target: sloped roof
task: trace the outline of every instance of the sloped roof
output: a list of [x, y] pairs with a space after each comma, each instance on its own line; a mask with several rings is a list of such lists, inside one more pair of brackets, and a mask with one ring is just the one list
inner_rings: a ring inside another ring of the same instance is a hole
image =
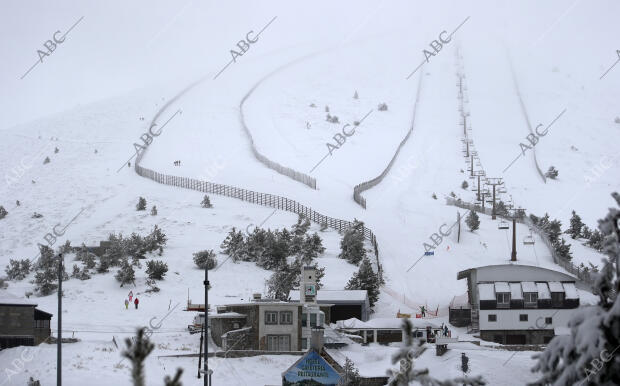
[[[350, 302], [363, 303], [367, 300], [368, 296], [366, 290], [322, 290], [317, 290], [317, 295], [316, 297], [317, 301], [334, 302], [338, 302], [345, 301]], [[292, 290], [289, 295], [290, 299], [293, 301], [299, 301], [299, 290]]]
[[478, 284], [478, 288], [480, 299], [481, 300], [494, 300], [496, 299], [495, 294], [494, 284], [492, 283], [480, 283]]
[[521, 300], [523, 299], [521, 283], [509, 283], [511, 295], [511, 299], [516, 300]]

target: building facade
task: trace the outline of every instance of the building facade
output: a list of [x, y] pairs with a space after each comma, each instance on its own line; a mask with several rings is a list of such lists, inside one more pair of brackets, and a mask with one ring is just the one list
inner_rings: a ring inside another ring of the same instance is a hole
[[37, 345], [49, 338], [51, 333], [50, 326], [52, 315], [36, 308], [37, 304], [4, 299], [0, 301], [0, 349], [21, 346], [30, 346]]

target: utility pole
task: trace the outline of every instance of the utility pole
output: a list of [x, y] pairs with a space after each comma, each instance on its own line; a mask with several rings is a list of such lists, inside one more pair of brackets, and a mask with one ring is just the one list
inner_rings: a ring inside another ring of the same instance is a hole
[[474, 158], [473, 154], [471, 154], [470, 161], [470, 176], [474, 177], [473, 171], [474, 173]]
[[208, 289], [209, 285], [208, 276], [208, 270], [209, 269], [205, 268], [205, 278], [204, 282], [205, 294], [205, 314], [204, 325], [203, 327], [205, 332], [204, 339], [204, 386], [211, 386], [211, 374], [208, 368]]
[[63, 256], [61, 252], [58, 255], [58, 310], [57, 320], [58, 322], [57, 345], [57, 386], [61, 386], [62, 382], [62, 319], [62, 286], [63, 260]]
[[512, 246], [511, 258], [510, 261], [515, 262], [517, 261], [516, 240], [516, 220], [518, 215], [524, 213], [525, 209], [521, 208], [515, 208], [513, 209], [508, 209], [511, 213], [513, 227]]
[[478, 177], [477, 178], [478, 185], [476, 189], [477, 191], [477, 200], [480, 201], [481, 199], [481, 184], [480, 186], [481, 181], [480, 177], [482, 176], [483, 178], [485, 175], [485, 174], [484, 170], [478, 170], [480, 171], [476, 171], [473, 175]]
[[496, 186], [501, 185], [505, 184], [504, 183], [501, 178], [487, 178], [487, 184], [492, 186], [493, 188], [493, 200], [492, 215], [492, 219], [495, 220], [496, 218]]

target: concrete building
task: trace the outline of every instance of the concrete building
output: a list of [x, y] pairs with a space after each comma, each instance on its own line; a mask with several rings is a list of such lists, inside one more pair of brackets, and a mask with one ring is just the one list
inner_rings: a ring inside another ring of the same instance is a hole
[[586, 290], [587, 286], [568, 274], [540, 267], [517, 264], [505, 264], [479, 267], [459, 272], [456, 279], [467, 279], [467, 304], [456, 296], [451, 304], [450, 313], [450, 321], [458, 319], [459, 323], [466, 324], [461, 310], [469, 309], [470, 318], [469, 322], [470, 330], [474, 332], [480, 332], [481, 339], [504, 344], [546, 344], [557, 334], [564, 331], [575, 310], [580, 304], [579, 287]]
[[21, 301], [17, 298], [0, 298], [0, 349], [2, 349], [19, 346], [30, 346], [37, 345], [49, 338], [51, 333], [50, 324], [52, 314], [43, 311], [36, 308], [38, 304]]

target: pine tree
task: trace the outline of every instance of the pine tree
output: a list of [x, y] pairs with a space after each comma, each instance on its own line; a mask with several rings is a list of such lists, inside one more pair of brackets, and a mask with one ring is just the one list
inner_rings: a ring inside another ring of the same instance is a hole
[[154, 344], [149, 341], [148, 337], [144, 336], [144, 332], [145, 328], [141, 328], [137, 331], [137, 335], [135, 339], [126, 338], [125, 342], [127, 347], [121, 354], [132, 362], [132, 380], [134, 386], [145, 386], [144, 371], [144, 361], [152, 351], [154, 348]]
[[153, 206], [150, 213], [152, 216], [156, 216], [158, 213], [156, 206]]
[[588, 226], [584, 224], [582, 229], [581, 234], [584, 239], [588, 240], [590, 239], [592, 235], [592, 231]]
[[221, 252], [231, 257], [234, 261], [241, 260], [241, 253], [244, 248], [245, 240], [243, 235], [240, 230], [238, 232], [234, 226], [220, 246]]
[[467, 189], [469, 185], [467, 181], [465, 179], [462, 183], [461, 187], [466, 190]]
[[310, 221], [304, 216], [300, 214], [301, 215], [298, 215], [297, 223], [292, 226], [292, 234], [296, 236], [301, 236], [305, 235], [308, 230], [310, 226]]
[[357, 369], [352, 361], [347, 357], [345, 359], [345, 363], [343, 367], [344, 372], [343, 377], [343, 386], [362, 386], [361, 379], [358, 369]]
[[373, 270], [369, 259], [365, 257], [360, 265], [358, 272], [354, 274], [347, 284], [345, 289], [350, 290], [367, 290], [370, 306], [373, 307], [379, 297], [380, 280], [377, 274]]
[[47, 156], [44, 160], [43, 164], [51, 163], [50, 162], [50, 158], [48, 157]]
[[268, 297], [284, 301], [288, 300], [290, 291], [294, 288], [296, 276], [300, 274], [288, 265], [284, 265], [270, 277], [267, 283], [268, 291]]
[[561, 258], [570, 261], [572, 258], [572, 254], [570, 251], [571, 245], [566, 243], [564, 238], [563, 237], [560, 241], [553, 244], [554, 249], [557, 255]]
[[504, 202], [500, 200], [497, 204], [496, 207], [496, 213], [497, 215], [507, 217], [508, 215], [508, 211], [506, 207]]
[[213, 250], [203, 250], [193, 254], [193, 261], [199, 268], [203, 270], [205, 269], [210, 270], [216, 267], [217, 263], [216, 256]]
[[358, 93], [357, 90], [355, 90], [353, 98], [355, 99], [359, 99]]
[[312, 236], [306, 235], [301, 249], [298, 253], [298, 255], [302, 261], [306, 264], [310, 263], [314, 259], [323, 253], [324, 253], [325, 249], [322, 244], [322, 240], [318, 234], [314, 233]]
[[10, 259], [9, 265], [5, 269], [6, 274], [8, 280], [23, 280], [30, 273], [31, 267], [31, 263], [29, 259], [16, 260]]
[[168, 270], [167, 264], [160, 260], [151, 260], [146, 263], [147, 267], [146, 272], [149, 278], [153, 280], [163, 280], [164, 277]]
[[115, 276], [116, 280], [120, 282], [120, 287], [123, 287], [124, 284], [134, 283], [135, 279], [135, 272], [132, 266], [129, 262], [127, 258], [124, 258], [121, 263], [120, 268]]
[[592, 233], [590, 239], [586, 242], [586, 246], [587, 245], [598, 251], [602, 251], [603, 247], [604, 236], [603, 235], [598, 229], [595, 229]]
[[7, 210], [2, 206], [0, 204], [0, 219], [1, 219], [5, 218], [8, 214]]
[[574, 210], [572, 212], [572, 216], [570, 220], [570, 225], [569, 229], [564, 233], [566, 233], [570, 235], [572, 239], [576, 239], [582, 235], [582, 229], [584, 225], [579, 215], [578, 216]]
[[[576, 384], [601, 385], [620, 385], [620, 361], [612, 354], [620, 345], [620, 299], [617, 295], [620, 290], [619, 264], [620, 258], [620, 232], [618, 221], [620, 217], [620, 210], [612, 207], [605, 218], [599, 221], [599, 229], [603, 238], [603, 250], [607, 257], [604, 261], [604, 265], [594, 282], [594, 292], [599, 298], [598, 305], [578, 308], [567, 325], [571, 331], [571, 335], [560, 335], [553, 338], [542, 353], [535, 355], [537, 362], [532, 371], [540, 373], [540, 378], [532, 385], [571, 385]], [[620, 195], [613, 193], [612, 195], [620, 208]]]
[[[57, 289], [58, 277], [58, 255], [55, 255], [53, 250], [47, 246], [40, 245], [40, 257], [35, 268], [35, 291], [43, 296], [49, 295]], [[62, 273], [63, 281], [69, 278], [63, 265], [62, 269], [63, 269]]]
[[139, 197], [139, 200], [137, 204], [136, 205], [136, 210], [139, 211], [146, 210], [147, 203], [145, 198], [141, 197]]
[[472, 212], [471, 210], [466, 218], [466, 223], [469, 228], [472, 232], [478, 229], [479, 229], [480, 222], [479, 217], [476, 212], [472, 210]]
[[144, 253], [148, 252], [152, 252], [158, 249], [161, 250], [166, 245], [167, 241], [167, 237], [159, 227], [156, 224], [151, 232], [151, 233], [144, 238]]
[[366, 257], [366, 251], [364, 247], [364, 232], [363, 234], [364, 223], [355, 219], [353, 226], [346, 231], [340, 243], [341, 251], [338, 257], [345, 259], [350, 263], [356, 265]]
[[210, 199], [208, 195], [205, 195], [201, 203], [201, 206], [204, 208], [211, 208], [213, 207], [210, 201]]
[[433, 199], [437, 200], [437, 197], [435, 193], [433, 193], [432, 196]]

